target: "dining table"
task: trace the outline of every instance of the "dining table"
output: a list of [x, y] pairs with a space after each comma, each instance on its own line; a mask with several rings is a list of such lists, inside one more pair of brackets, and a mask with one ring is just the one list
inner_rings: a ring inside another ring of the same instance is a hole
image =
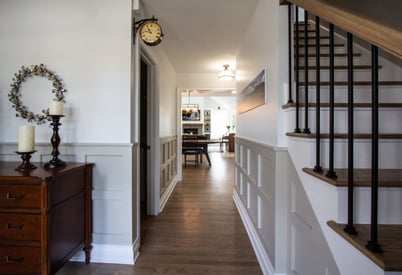
[[196, 146], [201, 147], [203, 148], [203, 152], [205, 155], [207, 159], [210, 168], [211, 166], [211, 162], [208, 151], [208, 145], [211, 144], [222, 144], [228, 141], [226, 141], [219, 139], [207, 139], [189, 138], [183, 138], [182, 142], [184, 147], [186, 146], [186, 142], [189, 146], [194, 146], [196, 143]]

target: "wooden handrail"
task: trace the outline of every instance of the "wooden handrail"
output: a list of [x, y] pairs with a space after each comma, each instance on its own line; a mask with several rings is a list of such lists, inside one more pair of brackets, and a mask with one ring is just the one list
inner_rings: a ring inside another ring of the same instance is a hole
[[[376, 0], [352, 1], [348, 0], [339, 0], [335, 3], [331, 3], [327, 0], [279, 0], [280, 4], [291, 3], [296, 5], [302, 8], [328, 22], [367, 41], [376, 46], [402, 59], [402, 23], [398, 14], [390, 11], [402, 11], [402, 1], [388, 0], [384, 0], [380, 1]], [[387, 7], [384, 9], [378, 9], [378, 12], [374, 14], [363, 8], [364, 6], [379, 7]], [[393, 17], [398, 16], [398, 18]]]

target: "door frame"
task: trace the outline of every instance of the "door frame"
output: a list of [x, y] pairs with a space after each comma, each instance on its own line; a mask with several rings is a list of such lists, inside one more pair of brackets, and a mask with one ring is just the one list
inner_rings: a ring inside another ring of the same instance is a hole
[[[160, 152], [159, 111], [159, 68], [156, 59], [150, 51], [143, 45], [140, 46], [139, 58], [138, 63], [142, 58], [148, 67], [148, 84], [147, 117], [147, 122], [148, 126], [147, 131], [148, 141], [150, 148], [148, 151], [147, 160], [147, 212], [148, 215], [158, 215], [160, 211], [160, 171], [159, 167], [160, 159]], [[139, 202], [137, 207], [140, 207]], [[140, 115], [139, 109], [138, 114]]]

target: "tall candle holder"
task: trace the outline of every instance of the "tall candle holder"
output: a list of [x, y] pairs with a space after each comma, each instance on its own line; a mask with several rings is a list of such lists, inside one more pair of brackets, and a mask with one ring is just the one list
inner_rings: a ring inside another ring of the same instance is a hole
[[36, 150], [28, 152], [20, 152], [16, 151], [17, 154], [21, 155], [22, 163], [14, 170], [19, 171], [26, 171], [36, 169], [37, 167], [31, 163], [30, 162], [31, 156]]
[[64, 115], [48, 115], [51, 117], [52, 121], [51, 125], [53, 126], [53, 134], [50, 141], [53, 147], [53, 149], [51, 155], [53, 156], [52, 160], [51, 160], [43, 166], [48, 169], [62, 167], [66, 165], [66, 162], [62, 161], [58, 157], [60, 153], [58, 149], [58, 147], [60, 143], [60, 137], [58, 133], [59, 127], [61, 125], [60, 121], [61, 117], [64, 117]]

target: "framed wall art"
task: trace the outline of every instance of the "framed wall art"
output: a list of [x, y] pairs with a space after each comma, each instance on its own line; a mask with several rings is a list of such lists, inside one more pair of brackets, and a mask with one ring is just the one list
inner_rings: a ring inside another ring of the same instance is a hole
[[266, 103], [266, 71], [264, 68], [257, 76], [254, 80], [250, 82], [250, 84], [245, 87], [239, 95], [238, 100], [238, 113], [240, 114], [248, 111], [253, 109]]

